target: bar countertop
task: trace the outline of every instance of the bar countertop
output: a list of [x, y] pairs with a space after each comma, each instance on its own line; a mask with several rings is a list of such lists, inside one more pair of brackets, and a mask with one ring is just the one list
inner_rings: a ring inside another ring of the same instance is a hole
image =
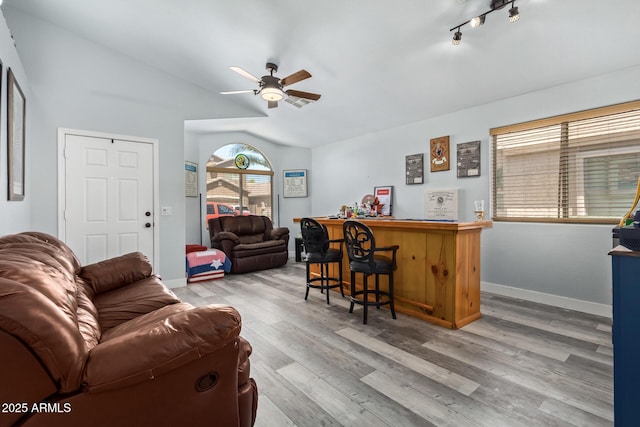
[[[444, 230], [452, 231], [485, 228], [489, 228], [493, 225], [492, 221], [457, 222], [453, 221], [443, 221], [422, 219], [404, 218], [404, 219], [388, 217], [366, 217], [360, 218], [356, 217], [351, 219], [359, 221], [370, 226], [381, 227], [393, 229], [415, 229]], [[322, 223], [342, 223], [347, 219], [335, 217], [312, 217]], [[294, 218], [295, 223], [300, 222], [301, 218]]]

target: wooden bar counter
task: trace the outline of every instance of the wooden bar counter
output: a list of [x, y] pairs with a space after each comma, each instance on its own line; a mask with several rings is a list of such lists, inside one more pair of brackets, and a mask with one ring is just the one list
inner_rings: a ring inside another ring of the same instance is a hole
[[[377, 246], [400, 245], [397, 255], [398, 267], [394, 274], [395, 310], [448, 328], [457, 329], [481, 317], [480, 306], [480, 241], [481, 229], [493, 226], [491, 221], [470, 222], [466, 223], [373, 218], [358, 220], [370, 227], [374, 234]], [[331, 239], [343, 238], [343, 219], [313, 218], [327, 227]], [[345, 249], [343, 263], [343, 285], [345, 292], [349, 293], [350, 277], [348, 258]], [[381, 288], [387, 287], [387, 278], [381, 275]], [[356, 287], [363, 286], [360, 273], [357, 277]], [[333, 265], [329, 267], [335, 269], [338, 265]]]

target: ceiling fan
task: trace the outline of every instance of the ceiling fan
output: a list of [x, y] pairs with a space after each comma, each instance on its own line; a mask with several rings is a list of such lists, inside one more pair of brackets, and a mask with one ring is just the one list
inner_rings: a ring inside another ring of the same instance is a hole
[[278, 66], [270, 62], [266, 62], [266, 69], [270, 71], [269, 75], [262, 76], [260, 79], [242, 68], [237, 66], [231, 66], [230, 69], [259, 84], [259, 89], [247, 90], [227, 91], [219, 92], [222, 94], [229, 94], [252, 93], [259, 95], [268, 102], [268, 108], [274, 108], [278, 107], [278, 101], [285, 99], [288, 102], [299, 107], [299, 108], [311, 101], [318, 101], [322, 95], [290, 89], [284, 90], [285, 87], [306, 79], [311, 77], [310, 73], [303, 69], [281, 79], [273, 75], [278, 71]]

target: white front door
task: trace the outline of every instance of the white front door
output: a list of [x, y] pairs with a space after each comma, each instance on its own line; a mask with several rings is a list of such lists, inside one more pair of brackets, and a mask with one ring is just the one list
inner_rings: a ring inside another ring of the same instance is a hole
[[155, 250], [154, 239], [154, 147], [151, 143], [69, 134], [65, 134], [63, 151], [64, 161], [64, 196], [63, 230], [65, 235], [60, 237], [68, 244], [84, 265], [135, 251], [143, 252], [153, 263]]

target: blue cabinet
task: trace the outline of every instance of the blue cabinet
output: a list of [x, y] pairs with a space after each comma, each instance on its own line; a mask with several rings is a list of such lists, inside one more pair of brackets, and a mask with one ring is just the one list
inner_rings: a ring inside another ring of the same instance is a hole
[[612, 257], [613, 295], [613, 326], [612, 330], [613, 338], [614, 364], [614, 421], [616, 427], [638, 426], [638, 407], [640, 400], [640, 252], [630, 250], [619, 245], [609, 253]]

